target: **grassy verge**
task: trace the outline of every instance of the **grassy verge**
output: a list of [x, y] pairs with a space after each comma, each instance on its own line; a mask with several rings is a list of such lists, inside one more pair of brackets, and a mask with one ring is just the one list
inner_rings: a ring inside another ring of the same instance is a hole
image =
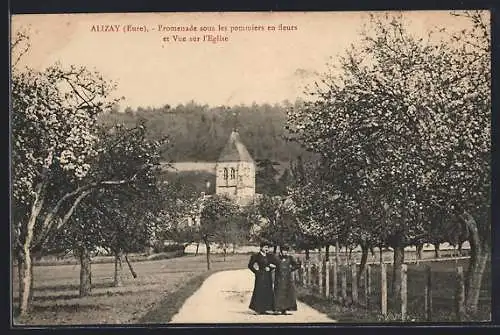
[[150, 323], [161, 324], [169, 323], [172, 318], [180, 309], [184, 303], [191, 295], [195, 293], [205, 280], [216, 271], [208, 271], [193, 278], [180, 288], [168, 295], [152, 309], [139, 319], [137, 323], [146, 324]]
[[331, 301], [312, 293], [311, 291], [297, 286], [297, 298], [304, 303], [313, 308], [326, 315], [337, 322], [352, 323], [364, 323], [381, 322], [378, 311], [365, 309], [360, 307], [352, 307], [344, 306], [339, 303]]

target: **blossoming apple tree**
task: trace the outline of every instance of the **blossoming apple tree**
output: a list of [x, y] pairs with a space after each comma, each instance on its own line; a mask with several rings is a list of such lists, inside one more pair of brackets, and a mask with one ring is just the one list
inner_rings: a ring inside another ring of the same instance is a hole
[[[490, 35], [485, 12], [467, 12], [455, 14], [466, 29], [459, 31], [439, 30], [422, 37], [411, 33], [403, 17], [386, 14], [373, 15], [368, 29], [363, 33], [360, 44], [353, 45], [311, 93], [313, 98], [302, 108], [289, 111], [288, 125], [295, 138], [309, 150], [322, 156], [324, 163], [332, 172], [341, 176], [341, 186], [336, 180], [337, 189], [353, 198], [357, 202], [356, 210], [364, 209], [365, 214], [377, 213], [370, 231], [394, 249], [395, 269], [404, 261], [404, 247], [422, 239], [429, 230], [433, 216], [438, 210], [452, 220], [459, 217], [470, 233], [472, 256], [467, 278], [467, 304], [471, 311], [476, 310], [481, 277], [490, 249], [489, 193], [490, 121]], [[397, 294], [400, 284], [396, 272], [393, 292]]]
[[[11, 95], [12, 109], [11, 117], [12, 133], [12, 209], [13, 213], [12, 228], [20, 280], [20, 315], [26, 315], [29, 311], [33, 281], [33, 251], [41, 248], [47, 238], [65, 227], [81, 202], [92, 193], [99, 189], [124, 185], [141, 178], [141, 173], [149, 169], [151, 164], [135, 165], [130, 161], [117, 160], [112, 173], [107, 173], [101, 160], [105, 147], [100, 146], [101, 141], [97, 129], [97, 114], [111, 110], [118, 100], [112, 97], [114, 85], [97, 72], [81, 67], [71, 66], [66, 68], [57, 64], [42, 70], [16, 67], [12, 69]], [[13, 56], [17, 43], [13, 43]], [[134, 169], [126, 168], [134, 165]]]

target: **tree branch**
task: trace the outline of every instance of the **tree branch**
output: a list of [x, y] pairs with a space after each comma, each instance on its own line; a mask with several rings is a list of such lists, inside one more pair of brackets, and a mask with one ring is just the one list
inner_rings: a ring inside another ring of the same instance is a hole
[[25, 48], [19, 52], [19, 54], [14, 62], [11, 68], [15, 68], [22, 57], [28, 52], [30, 47], [31, 47], [29, 35], [27, 33], [23, 32], [19, 32], [16, 37], [11, 46], [11, 52], [14, 53], [14, 51], [18, 45], [24, 41], [26, 41], [26, 45], [27, 44]]
[[70, 208], [66, 213], [63, 218], [59, 223], [56, 228], [56, 230], [59, 230], [69, 219], [78, 205], [86, 196], [90, 194], [94, 190], [87, 190], [79, 195], [75, 200], [73, 204]]
[[72, 89], [75, 93], [76, 94], [88, 105], [91, 106], [96, 106], [86, 95], [86, 94], [82, 92], [85, 96], [84, 98], [76, 88], [69, 78], [65, 75], [63, 75], [62, 78], [64, 78], [69, 85], [70, 85]]
[[54, 218], [60, 210], [62, 205], [69, 199], [75, 196], [78, 196], [75, 202], [62, 220], [64, 221], [58, 224], [58, 228], [56, 230], [63, 226], [69, 219], [77, 205], [84, 197], [90, 193], [96, 188], [100, 186], [117, 185], [121, 185], [129, 182], [135, 180], [137, 173], [128, 180], [119, 180], [113, 181], [113, 180], [97, 182], [82, 186], [71, 192], [66, 193], [65, 195], [61, 197], [55, 205], [49, 212], [46, 216], [42, 224], [42, 230], [41, 237], [37, 240], [35, 244], [40, 244], [44, 242], [48, 234], [51, 230], [53, 223]]

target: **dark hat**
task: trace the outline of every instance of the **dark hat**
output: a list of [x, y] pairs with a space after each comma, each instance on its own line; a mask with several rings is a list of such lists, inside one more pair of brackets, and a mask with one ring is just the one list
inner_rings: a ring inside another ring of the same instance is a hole
[[284, 246], [280, 246], [280, 250], [284, 250], [289, 251], [290, 249], [291, 248], [287, 245], [282, 245]]
[[267, 244], [269, 243], [263, 242], [261, 242], [260, 244], [260, 248], [262, 248], [269, 245]]

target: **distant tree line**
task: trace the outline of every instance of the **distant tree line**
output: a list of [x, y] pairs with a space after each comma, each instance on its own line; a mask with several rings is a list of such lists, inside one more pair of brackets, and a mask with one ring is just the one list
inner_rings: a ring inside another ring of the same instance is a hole
[[288, 141], [285, 126], [288, 110], [299, 106], [303, 103], [299, 100], [294, 103], [286, 101], [280, 104], [260, 104], [210, 107], [193, 101], [173, 107], [168, 105], [158, 108], [147, 108], [139, 107], [135, 109], [128, 107], [122, 113], [116, 109], [100, 115], [100, 122], [109, 125], [120, 123], [127, 127], [134, 125], [139, 121], [143, 121], [148, 131], [148, 136], [153, 140], [159, 139], [168, 134], [169, 138], [169, 145], [163, 148], [163, 157], [176, 161], [216, 161], [227, 141], [232, 130], [237, 128], [245, 145], [255, 160], [270, 160], [280, 162], [288, 162], [300, 155], [308, 155], [297, 142]]

